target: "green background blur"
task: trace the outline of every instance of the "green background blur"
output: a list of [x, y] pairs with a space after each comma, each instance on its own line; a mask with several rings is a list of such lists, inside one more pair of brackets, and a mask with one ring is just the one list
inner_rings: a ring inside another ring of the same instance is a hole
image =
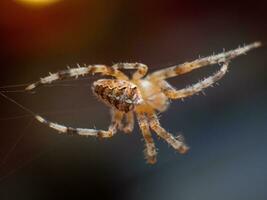
[[[137, 125], [130, 136], [120, 132], [109, 140], [63, 136], [35, 121], [28, 116], [15, 119], [7, 118], [28, 115], [15, 105], [1, 98], [0, 105], [0, 163], [0, 200], [21, 199], [115, 199], [222, 200], [238, 200], [267, 200], [267, 97], [266, 46], [231, 61], [229, 73], [220, 81], [220, 85], [206, 90], [206, 96], [202, 95], [191, 97], [183, 101], [173, 101], [168, 111], [161, 114], [160, 120], [164, 128], [175, 134], [182, 131], [191, 149], [187, 155], [179, 155], [162, 140], [155, 139], [159, 151], [157, 164], [152, 166], [146, 164], [143, 155], [144, 143]], [[117, 62], [142, 62], [149, 66], [150, 71], [196, 59], [199, 55], [204, 56], [235, 48], [258, 40], [267, 43], [267, 22], [266, 5], [264, 1], [252, 1], [248, 4], [244, 1], [188, 1], [162, 0], [158, 1], [146, 0], [127, 1], [119, 0], [110, 1], [96, 0], [63, 0], [49, 6], [39, 7], [26, 6], [11, 0], [0, 0], [0, 55], [1, 61], [0, 86], [33, 82], [51, 72], [65, 69], [66, 65], [74, 66], [78, 63], [110, 65]], [[108, 109], [91, 94], [90, 84], [100, 76], [86, 79], [68, 82], [64, 85], [42, 88], [34, 94], [18, 93], [8, 93], [8, 95], [37, 113], [42, 113], [50, 120], [77, 127], [95, 127], [103, 129], [108, 127], [110, 118]], [[180, 88], [193, 83], [217, 70], [219, 66], [212, 66], [169, 80], [175, 87]], [[19, 138], [21, 138], [11, 154], [6, 156]]]

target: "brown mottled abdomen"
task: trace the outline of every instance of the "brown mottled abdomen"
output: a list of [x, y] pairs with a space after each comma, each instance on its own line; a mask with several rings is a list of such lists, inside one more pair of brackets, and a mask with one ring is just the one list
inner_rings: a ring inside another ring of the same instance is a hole
[[126, 112], [130, 111], [134, 109], [135, 105], [138, 105], [143, 102], [141, 94], [136, 85], [128, 81], [123, 80], [109, 79], [101, 79], [99, 80], [94, 82], [92, 87], [93, 93], [97, 96], [107, 104], [121, 111]]

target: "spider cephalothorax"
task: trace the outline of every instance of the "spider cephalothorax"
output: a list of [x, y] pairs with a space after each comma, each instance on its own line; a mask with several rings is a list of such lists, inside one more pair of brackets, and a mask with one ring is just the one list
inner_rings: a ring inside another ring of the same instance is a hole
[[[92, 65], [68, 69], [51, 74], [28, 86], [25, 90], [30, 91], [41, 85], [50, 84], [57, 80], [81, 76], [89, 74], [95, 74], [99, 73], [103, 75], [107, 75], [113, 77], [113, 79], [101, 79], [94, 82], [92, 87], [94, 94], [106, 103], [111, 109], [112, 120], [108, 130], [102, 130], [83, 128], [74, 128], [51, 122], [38, 115], [34, 114], [36, 119], [61, 133], [72, 134], [87, 136], [96, 136], [106, 138], [113, 136], [119, 129], [127, 133], [132, 132], [134, 125], [134, 113], [135, 113], [143, 136], [145, 140], [146, 146], [145, 152], [148, 163], [155, 163], [157, 153], [150, 130], [153, 130], [158, 136], [162, 138], [174, 148], [181, 153], [185, 153], [188, 149], [182, 137], [175, 137], [171, 134], [161, 127], [157, 116], [157, 112], [162, 112], [166, 110], [169, 104], [169, 99], [181, 99], [195, 94], [212, 85], [221, 78], [222, 78], [227, 71], [228, 65], [231, 59], [243, 54], [252, 49], [261, 45], [258, 41], [249, 45], [226, 52], [178, 65], [166, 68], [152, 73], [145, 77], [148, 69], [146, 65], [139, 63], [120, 63], [112, 66], [98, 65]], [[177, 90], [168, 83], [166, 79], [186, 73], [201, 67], [214, 64], [220, 64], [221, 68], [213, 75], [183, 89]], [[131, 69], [136, 70], [130, 78], [123, 73], [120, 69]], [[125, 117], [125, 124], [121, 123]]]

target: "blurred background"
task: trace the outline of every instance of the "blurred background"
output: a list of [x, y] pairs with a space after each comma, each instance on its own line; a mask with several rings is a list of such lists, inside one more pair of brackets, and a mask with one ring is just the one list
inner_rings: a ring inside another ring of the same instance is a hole
[[[179, 155], [163, 141], [154, 136], [158, 150], [158, 163], [152, 166], [146, 164], [143, 155], [144, 143], [137, 125], [131, 135], [126, 135], [120, 132], [109, 140], [101, 140], [94, 138], [69, 137], [61, 135], [34, 120], [17, 106], [1, 97], [0, 103], [0, 199], [71, 199], [75, 198], [96, 199], [144, 199], [193, 200], [197, 199], [210, 200], [241, 200], [252, 199], [263, 200], [267, 199], [267, 156], [267, 98], [266, 47], [264, 46], [232, 61], [229, 73], [220, 81], [220, 85], [206, 90], [206, 95], [193, 96], [182, 101], [173, 101], [169, 109], [160, 115], [161, 124], [172, 133], [183, 132], [187, 142], [191, 149], [187, 155]], [[0, 83], [1, 91], [37, 113], [41, 113], [50, 120], [77, 127], [96, 127], [102, 130], [109, 126], [110, 116], [108, 108], [92, 96], [90, 85], [98, 76], [75, 80], [37, 90], [35, 94], [7, 91], [23, 89], [5, 86], [33, 82], [51, 72], [55, 72], [78, 63], [110, 65], [117, 62], [142, 62], [149, 66], [150, 71], [193, 60], [199, 57], [235, 48], [258, 40], [267, 43], [267, 18], [265, 1], [213, 1], [137, 0], [133, 1], [117, 0], [109, 1], [95, 0], [0, 0], [0, 52], [1, 64]], [[169, 80], [175, 87], [181, 88], [211, 74], [218, 69], [218, 66], [210, 66]]]

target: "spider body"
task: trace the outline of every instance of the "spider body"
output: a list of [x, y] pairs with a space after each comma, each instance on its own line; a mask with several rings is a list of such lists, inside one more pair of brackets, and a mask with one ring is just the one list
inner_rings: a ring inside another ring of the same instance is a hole
[[140, 89], [142, 96], [142, 97], [144, 100], [145, 104], [138, 106], [138, 109], [141, 110], [156, 110], [161, 112], [165, 111], [168, 107], [169, 103], [169, 99], [162, 91], [162, 90], [159, 85], [155, 81], [145, 78], [134, 82]]
[[143, 101], [140, 91], [137, 87], [136, 85], [131, 82], [126, 80], [106, 79], [101, 79], [99, 80], [94, 82], [92, 88], [93, 91], [96, 96], [108, 105], [112, 107], [113, 108], [126, 113], [133, 110], [135, 106], [141, 104]]
[[[108, 130], [103, 130], [84, 128], [75, 128], [48, 121], [39, 115], [32, 113], [38, 121], [56, 130], [61, 133], [84, 136], [94, 136], [104, 138], [112, 137], [116, 133], [118, 129], [128, 133], [132, 132], [134, 125], [134, 115], [135, 113], [140, 129], [145, 141], [145, 155], [148, 163], [152, 164], [156, 162], [157, 151], [152, 137], [151, 130], [153, 130], [158, 136], [164, 140], [177, 151], [184, 153], [189, 149], [181, 136], [176, 137], [164, 129], [160, 124], [157, 116], [157, 112], [164, 112], [168, 107], [169, 103], [169, 99], [180, 99], [191, 96], [200, 92], [206, 88], [212, 85], [224, 76], [227, 71], [230, 60], [251, 50], [260, 46], [259, 42], [254, 43], [226, 52], [202, 58], [156, 71], [146, 76], [148, 67], [141, 63], [119, 63], [112, 66], [100, 65], [91, 65], [63, 70], [56, 73], [52, 73], [27, 87], [26, 90], [30, 91], [40, 86], [62, 79], [77, 77], [89, 74], [99, 74], [113, 77], [113, 79], [101, 79], [93, 83], [92, 89], [95, 95], [111, 108], [111, 123]], [[177, 90], [168, 83], [166, 79], [180, 75], [205, 66], [219, 64], [220, 68], [216, 73], [194, 84], [182, 89]], [[120, 69], [131, 69], [136, 70], [130, 78], [123, 73]]]

